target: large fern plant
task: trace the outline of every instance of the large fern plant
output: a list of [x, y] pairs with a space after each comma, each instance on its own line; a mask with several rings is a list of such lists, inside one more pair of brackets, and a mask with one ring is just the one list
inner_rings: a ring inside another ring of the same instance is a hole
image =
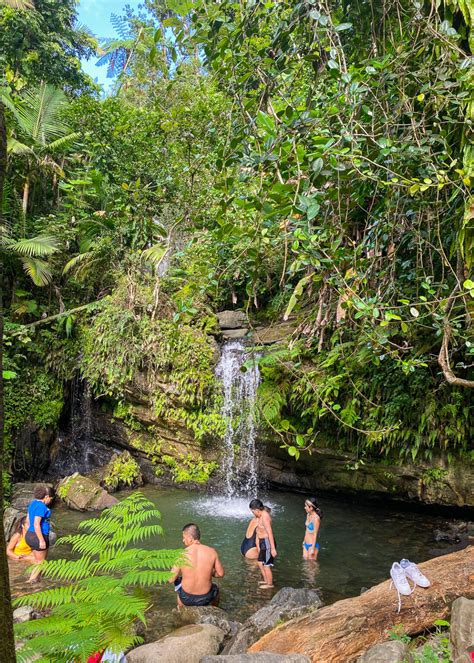
[[108, 648], [115, 652], [123, 651], [140, 643], [143, 639], [136, 634], [135, 624], [138, 620], [146, 624], [145, 612], [152, 606], [147, 588], [168, 581], [171, 567], [180, 560], [183, 551], [171, 550], [146, 550], [134, 547], [137, 542], [162, 533], [162, 528], [155, 522], [161, 515], [141, 493], [134, 493], [101, 514], [99, 518], [83, 521], [80, 526], [83, 532], [61, 538], [57, 544], [71, 544], [73, 552], [80, 555], [77, 559], [69, 560], [62, 559], [43, 562], [42, 575], [68, 584], [22, 597], [15, 601], [17, 606], [29, 605], [37, 609], [50, 611], [47, 617], [16, 625], [16, 638], [22, 643], [17, 653], [18, 663], [34, 660], [45, 663], [84, 662], [94, 653]]

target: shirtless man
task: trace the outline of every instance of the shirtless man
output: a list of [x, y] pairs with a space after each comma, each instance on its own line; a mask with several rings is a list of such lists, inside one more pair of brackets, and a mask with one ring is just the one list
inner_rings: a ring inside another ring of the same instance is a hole
[[212, 605], [217, 606], [219, 601], [219, 587], [211, 581], [213, 577], [224, 578], [224, 569], [215, 549], [201, 543], [199, 527], [194, 522], [184, 526], [182, 533], [182, 539], [186, 548], [184, 561], [181, 567], [176, 566], [172, 568], [172, 576], [168, 582], [175, 584], [178, 607], [187, 606], [203, 606]]
[[272, 528], [272, 520], [270, 514], [259, 499], [254, 499], [250, 502], [249, 507], [257, 520], [256, 535], [256, 546], [259, 551], [258, 560], [258, 564], [262, 573], [263, 581], [259, 583], [261, 589], [273, 588], [273, 577], [272, 570], [274, 559], [277, 555], [276, 546]]

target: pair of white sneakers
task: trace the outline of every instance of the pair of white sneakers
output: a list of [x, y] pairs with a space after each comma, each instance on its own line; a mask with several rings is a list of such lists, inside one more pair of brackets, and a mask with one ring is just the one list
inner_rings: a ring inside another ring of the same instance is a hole
[[[423, 588], [427, 588], [431, 585], [429, 579], [420, 571], [416, 564], [411, 562], [407, 559], [402, 559], [399, 564], [398, 562], [393, 563], [390, 572], [392, 580], [391, 586], [393, 584], [397, 590], [398, 596], [398, 613], [400, 612], [401, 606], [401, 595], [410, 595], [415, 589], [417, 585]], [[413, 587], [410, 586], [409, 580], [413, 580]]]

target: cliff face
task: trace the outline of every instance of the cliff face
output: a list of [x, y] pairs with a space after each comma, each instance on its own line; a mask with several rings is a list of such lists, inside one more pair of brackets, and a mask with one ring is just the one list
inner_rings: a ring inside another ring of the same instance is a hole
[[[132, 453], [139, 463], [144, 479], [151, 483], [218, 486], [227, 468], [220, 469], [223, 429], [217, 383], [212, 384], [213, 369], [219, 357], [217, 344], [210, 337], [211, 349], [206, 366], [210, 395], [202, 397], [198, 406], [193, 406], [189, 383], [175, 381], [168, 373], [150, 375], [137, 371], [126, 386], [125, 398], [118, 402], [112, 398], [93, 398], [86, 384], [74, 388], [74, 398], [66, 396], [64, 409], [58, 430], [38, 428], [30, 425], [16, 434], [13, 473], [16, 480], [34, 480], [58, 478], [75, 472], [96, 473], [108, 463], [113, 455], [126, 449]], [[434, 456], [430, 462], [394, 464], [382, 459], [366, 457], [361, 461], [355, 455], [321, 445], [301, 454], [299, 460], [292, 459], [268, 431], [261, 435], [257, 445], [260, 462], [260, 479], [272, 487], [315, 493], [325, 490], [380, 499], [460, 507], [474, 507], [474, 464], [465, 459], [460, 460]], [[290, 327], [259, 328], [256, 333], [260, 342], [271, 344], [292, 332]]]
[[353, 454], [338, 452], [325, 448], [315, 448], [312, 455], [302, 455], [297, 462], [277, 447], [267, 445], [263, 466], [265, 479], [273, 486], [314, 493], [324, 490], [379, 499], [458, 507], [474, 507], [474, 465], [463, 460], [453, 460], [449, 465], [444, 458], [435, 458], [429, 463], [395, 465], [384, 462], [366, 461], [358, 466]]

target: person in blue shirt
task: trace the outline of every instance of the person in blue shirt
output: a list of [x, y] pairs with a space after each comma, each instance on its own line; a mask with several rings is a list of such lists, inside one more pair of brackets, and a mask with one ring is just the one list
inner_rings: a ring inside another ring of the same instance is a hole
[[[25, 536], [25, 540], [32, 549], [34, 558], [34, 564], [38, 566], [46, 559], [48, 553], [49, 543], [51, 509], [49, 507], [54, 498], [54, 492], [51, 487], [43, 484], [38, 484], [34, 490], [34, 500], [28, 505], [28, 528]], [[32, 583], [39, 580], [40, 572], [39, 568], [34, 569], [28, 581]]]

